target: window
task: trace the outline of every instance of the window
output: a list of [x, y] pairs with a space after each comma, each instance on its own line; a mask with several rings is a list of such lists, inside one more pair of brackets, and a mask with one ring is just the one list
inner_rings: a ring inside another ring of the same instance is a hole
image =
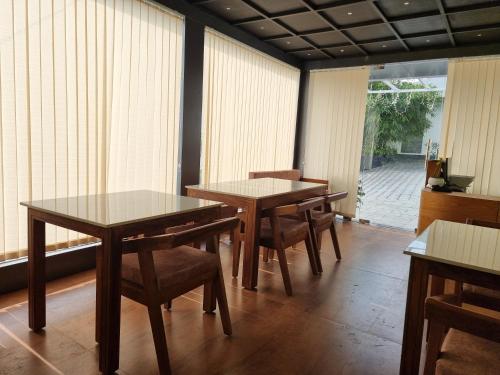
[[[20, 201], [148, 188], [168, 192], [176, 191], [181, 66], [183, 35], [183, 22], [180, 17], [158, 6], [135, 0], [97, 1], [31, 0], [3, 2], [0, 16], [0, 261], [26, 255], [27, 210], [19, 205]], [[47, 226], [47, 241], [49, 250], [87, 241], [88, 237], [59, 228]]]

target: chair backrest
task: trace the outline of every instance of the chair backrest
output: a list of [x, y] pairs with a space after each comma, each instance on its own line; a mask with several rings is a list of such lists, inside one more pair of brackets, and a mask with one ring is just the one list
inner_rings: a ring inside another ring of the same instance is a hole
[[500, 229], [500, 223], [496, 222], [485, 221], [477, 219], [467, 218], [466, 220], [466, 224], [478, 226], [493, 228]]
[[321, 197], [313, 198], [305, 200], [301, 202], [282, 206], [275, 207], [264, 211], [262, 216], [278, 216], [291, 215], [303, 213], [314, 208], [323, 206], [324, 202], [324, 198], [322, 195]]
[[207, 240], [225, 232], [232, 230], [240, 223], [238, 218], [233, 217], [216, 221], [208, 224], [197, 226], [186, 226], [186, 230], [179, 231], [163, 235], [131, 239], [122, 241], [122, 253], [126, 254], [127, 253], [148, 252], [156, 250], [168, 249], [195, 242], [199, 242]]
[[274, 178], [290, 180], [297, 181], [301, 180], [301, 171], [297, 169], [293, 169], [289, 170], [267, 171], [257, 171], [249, 172], [249, 179], [267, 178]]

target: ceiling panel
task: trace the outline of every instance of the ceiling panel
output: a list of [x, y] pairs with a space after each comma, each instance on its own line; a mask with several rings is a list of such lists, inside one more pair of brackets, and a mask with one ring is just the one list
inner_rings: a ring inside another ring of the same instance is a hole
[[428, 17], [411, 20], [400, 21], [393, 23], [398, 32], [404, 36], [406, 35], [417, 34], [442, 30], [446, 30], [446, 27], [441, 16], [431, 16], [433, 17]]
[[361, 3], [357, 3], [347, 6], [340, 8], [328, 9], [323, 12], [331, 18], [336, 24], [341, 26], [375, 20], [380, 20], [380, 18], [372, 6], [372, 5], [367, 2], [363, 2]]
[[[410, 54], [414, 51], [430, 50], [433, 54], [436, 49], [442, 48], [446, 50], [474, 44], [485, 46], [484, 51], [489, 54], [493, 50], [499, 50], [500, 30], [500, 0], [187, 0], [188, 2], [253, 35], [259, 39], [285, 52], [304, 60], [351, 58], [357, 56], [368, 57], [372, 55], [400, 52]], [[455, 46], [447, 31], [453, 34]], [[458, 54], [449, 52], [454, 56]]]
[[424, 13], [434, 11], [439, 11], [436, 0], [379, 0], [378, 3], [381, 9], [387, 17], [391, 18], [405, 16], [413, 14]]

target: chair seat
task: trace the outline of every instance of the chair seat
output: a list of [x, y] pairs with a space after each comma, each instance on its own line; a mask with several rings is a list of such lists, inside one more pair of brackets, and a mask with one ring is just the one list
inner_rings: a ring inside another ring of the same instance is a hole
[[[154, 265], [158, 280], [158, 288], [164, 289], [188, 282], [193, 284], [197, 279], [206, 280], [211, 276], [217, 273], [218, 262], [217, 255], [187, 246], [182, 246], [172, 249], [153, 252]], [[139, 264], [138, 255], [135, 253], [122, 255], [122, 279], [139, 285], [143, 285]]]
[[489, 375], [498, 374], [498, 369], [500, 369], [500, 343], [495, 342], [482, 338], [454, 329], [450, 329], [443, 343], [441, 355], [436, 364], [436, 375]]
[[[295, 239], [301, 237], [305, 238], [308, 232], [308, 226], [307, 222], [302, 221], [287, 217], [280, 217], [279, 220], [281, 232], [281, 236], [282, 240], [286, 247], [290, 246], [298, 241]], [[261, 221], [260, 240], [260, 243], [262, 246], [274, 248], [274, 238], [269, 218], [263, 218]]]
[[333, 220], [334, 216], [335, 215], [331, 212], [325, 212], [312, 210], [311, 213], [312, 220], [313, 224], [315, 227], [319, 227], [330, 226]]

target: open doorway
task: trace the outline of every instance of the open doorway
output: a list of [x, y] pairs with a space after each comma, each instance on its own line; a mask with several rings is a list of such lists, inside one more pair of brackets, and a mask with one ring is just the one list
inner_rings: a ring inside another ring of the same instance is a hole
[[358, 199], [357, 217], [364, 222], [412, 231], [417, 227], [420, 193], [424, 185], [426, 156], [436, 157], [438, 152], [442, 120], [442, 116], [447, 74], [447, 61], [438, 61], [403, 63], [372, 67], [368, 90], [367, 110], [364, 131]]

